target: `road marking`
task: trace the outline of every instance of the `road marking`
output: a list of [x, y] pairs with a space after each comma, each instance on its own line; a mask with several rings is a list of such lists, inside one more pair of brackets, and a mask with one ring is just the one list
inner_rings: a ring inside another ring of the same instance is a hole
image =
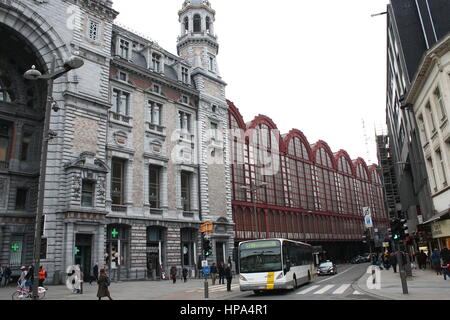
[[297, 293], [297, 294], [301, 295], [299, 294], [303, 295], [308, 293], [320, 287], [317, 285], [316, 285]]
[[340, 288], [333, 292], [333, 294], [342, 294], [352, 285], [350, 284], [345, 284], [340, 287]]
[[314, 293], [316, 295], [322, 294], [326, 292], [335, 286], [336, 285], [328, 285], [326, 286], [320, 290]]
[[354, 293], [352, 294], [354, 295], [361, 295], [363, 294], [358, 291], [356, 289]]
[[359, 266], [357, 265], [355, 266], [350, 268], [342, 272], [338, 273], [338, 274], [326, 279], [322, 280], [318, 282], [315, 283], [319, 283], [319, 284], [323, 282], [328, 281], [336, 277], [340, 276], [345, 273]]

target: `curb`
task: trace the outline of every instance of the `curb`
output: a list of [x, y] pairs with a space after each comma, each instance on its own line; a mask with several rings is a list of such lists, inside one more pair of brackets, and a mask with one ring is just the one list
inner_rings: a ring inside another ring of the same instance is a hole
[[389, 300], [396, 301], [400, 299], [396, 299], [389, 296], [385, 296], [381, 294], [377, 294], [372, 292], [373, 291], [368, 291], [362, 287], [361, 287], [359, 283], [362, 282], [364, 283], [368, 280], [363, 278], [367, 277], [368, 278], [365, 274], [361, 278], [354, 282], [354, 283], [352, 286], [354, 289], [365, 294], [378, 299]]

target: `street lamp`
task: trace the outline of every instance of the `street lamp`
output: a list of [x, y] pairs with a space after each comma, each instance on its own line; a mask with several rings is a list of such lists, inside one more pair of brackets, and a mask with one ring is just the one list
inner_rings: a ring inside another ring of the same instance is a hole
[[41, 240], [41, 222], [43, 214], [45, 181], [47, 160], [48, 142], [56, 136], [55, 132], [50, 131], [50, 123], [51, 115], [50, 108], [55, 111], [59, 110], [52, 96], [53, 90], [53, 84], [54, 80], [74, 69], [78, 69], [84, 65], [84, 60], [76, 56], [73, 56], [66, 60], [62, 69], [55, 70], [57, 57], [54, 54], [49, 74], [43, 75], [34, 66], [23, 75], [24, 78], [31, 81], [44, 80], [48, 82], [48, 95], [46, 103], [45, 114], [43, 138], [41, 154], [41, 162], [39, 183], [38, 196], [38, 202], [35, 225], [35, 242], [33, 262], [34, 262], [34, 270], [33, 297], [36, 301], [38, 297], [38, 284], [40, 260]]
[[254, 208], [254, 212], [256, 229], [257, 238], [259, 238], [259, 230], [257, 214], [256, 201], [255, 202], [254, 192], [259, 190], [260, 189], [264, 188], [269, 184], [267, 183], [263, 183], [261, 184], [253, 187], [249, 186], [241, 186], [241, 189], [252, 192], [251, 193], [251, 199]]

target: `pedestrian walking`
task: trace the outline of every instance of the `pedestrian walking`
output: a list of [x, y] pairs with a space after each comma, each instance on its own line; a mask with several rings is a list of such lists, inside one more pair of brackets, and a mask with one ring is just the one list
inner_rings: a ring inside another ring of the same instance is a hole
[[11, 280], [11, 276], [12, 272], [9, 266], [10, 265], [6, 265], [5, 269], [4, 270], [4, 285], [5, 287], [8, 286]]
[[224, 283], [225, 273], [225, 269], [224, 264], [225, 263], [221, 262], [218, 267], [219, 281], [219, 285], [222, 284], [226, 284]]
[[389, 258], [389, 261], [392, 267], [393, 267], [394, 273], [397, 273], [397, 263], [398, 265], [397, 256], [397, 252], [392, 252]]
[[450, 263], [450, 250], [447, 248], [443, 248], [441, 251], [440, 256], [441, 254], [441, 259], [442, 259], [444, 264], [446, 264]]
[[40, 266], [39, 273], [39, 287], [43, 287], [44, 285], [44, 281], [46, 280], [47, 276], [47, 272], [44, 266]]
[[187, 282], [188, 271], [187, 268], [183, 268], [182, 273], [182, 277], [183, 275], [184, 282]]
[[435, 249], [434, 249], [431, 255], [431, 259], [432, 267], [436, 272], [438, 276], [441, 275], [442, 275], [442, 270], [441, 266], [442, 266], [440, 253], [439, 250]]
[[428, 257], [426, 253], [425, 253], [422, 249], [418, 256], [418, 262], [420, 271], [421, 269], [426, 270], [426, 266]]
[[176, 266], [172, 266], [170, 270], [170, 274], [172, 281], [173, 279], [173, 284], [177, 283], [176, 282], [177, 273], [177, 269]]
[[217, 264], [213, 263], [211, 269], [211, 273], [212, 285], [216, 285], [215, 284], [217, 278], [217, 274], [218, 270], [216, 265]]
[[93, 268], [93, 277], [90, 278], [90, 283], [92, 286], [92, 281], [98, 281], [99, 273], [99, 267], [98, 263], [96, 263]]
[[110, 295], [109, 288], [111, 282], [109, 278], [106, 273], [105, 269], [101, 269], [100, 271], [99, 278], [97, 281], [98, 285], [98, 290], [97, 294], [98, 300], [100, 300], [104, 297], [108, 297], [110, 299], [108, 300], [113, 300]]
[[3, 265], [0, 264], [0, 287], [2, 287], [3, 280], [4, 276], [5, 269]]
[[225, 275], [227, 282], [227, 291], [229, 292], [233, 291], [231, 289], [232, 278], [232, 275], [231, 264], [227, 264], [227, 267], [225, 269]]
[[447, 280], [447, 277], [450, 277], [450, 263], [444, 263], [442, 266], [442, 273], [444, 276], [444, 280]]

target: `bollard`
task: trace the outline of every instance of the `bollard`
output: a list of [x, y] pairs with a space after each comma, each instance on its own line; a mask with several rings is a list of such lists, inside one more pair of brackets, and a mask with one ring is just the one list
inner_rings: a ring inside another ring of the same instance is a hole
[[373, 284], [376, 284], [376, 274], [375, 269], [376, 268], [372, 267], [372, 272]]
[[80, 294], [83, 294], [83, 285], [84, 281], [82, 279], [80, 282]]
[[205, 295], [205, 299], [208, 299], [209, 297], [208, 282], [206, 277], [205, 279], [204, 285]]

